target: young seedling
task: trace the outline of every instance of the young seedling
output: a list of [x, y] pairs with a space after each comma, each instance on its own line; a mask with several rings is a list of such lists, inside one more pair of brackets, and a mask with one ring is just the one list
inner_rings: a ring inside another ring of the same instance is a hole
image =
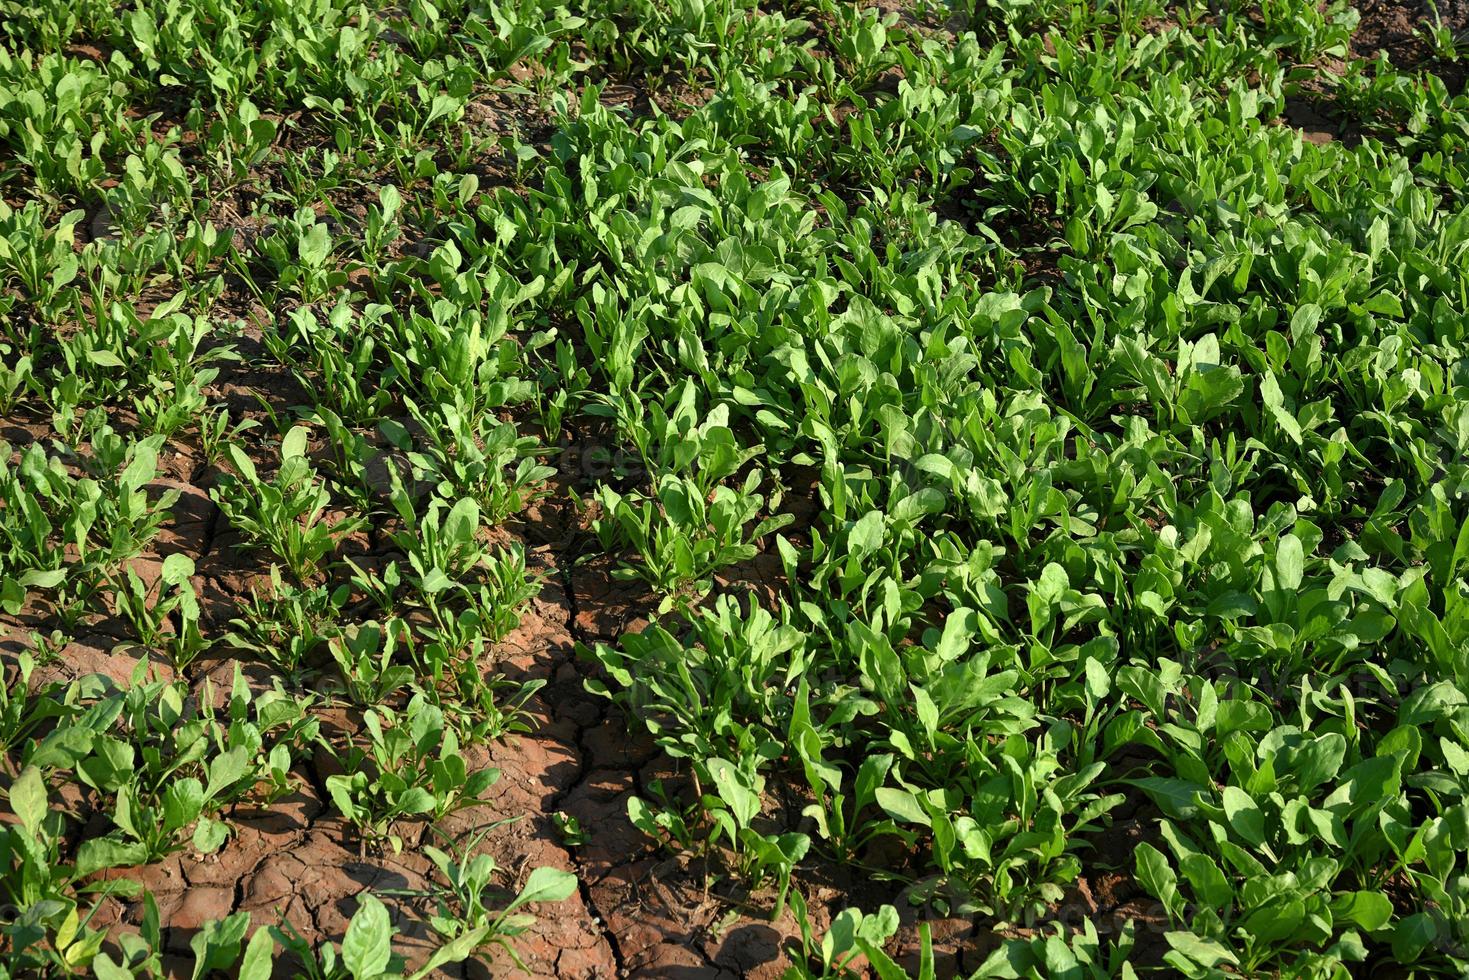
[[483, 793], [501, 777], [499, 769], [487, 768], [470, 772], [459, 752], [459, 741], [452, 728], [446, 726], [442, 711], [417, 694], [402, 713], [386, 708], [369, 709], [364, 715], [366, 740], [350, 742], [344, 751], [324, 742], [337, 757], [345, 772], [327, 777], [327, 789], [339, 813], [358, 829], [364, 841], [386, 841], [395, 853], [402, 852], [403, 840], [393, 827], [398, 820], [435, 820], [460, 809], [481, 805]]
[[352, 516], [329, 524], [326, 517], [331, 498], [306, 455], [308, 429], [299, 426], [292, 428], [280, 443], [280, 467], [272, 480], [261, 479], [253, 462], [240, 446], [232, 443], [225, 452], [237, 474], [223, 476], [212, 495], [231, 524], [242, 532], [248, 541], [281, 559], [298, 583], [306, 583], [318, 571], [324, 559], [334, 551], [341, 539], [364, 525], [365, 518]]

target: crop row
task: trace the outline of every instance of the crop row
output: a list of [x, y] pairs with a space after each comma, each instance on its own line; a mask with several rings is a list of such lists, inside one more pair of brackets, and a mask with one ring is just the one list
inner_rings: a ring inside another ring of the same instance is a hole
[[[310, 977], [419, 975], [512, 945], [536, 926], [525, 907], [575, 894], [575, 873], [544, 866], [511, 882], [485, 833], [435, 846], [431, 828], [495, 795], [503, 774], [469, 750], [530, 732], [541, 680], [508, 679], [497, 652], [543, 587], [602, 564], [647, 625], [577, 645], [587, 687], [651, 737], [680, 775], [640, 786], [625, 809], [654, 846], [737, 886], [724, 897], [797, 924], [790, 976], [903, 975], [894, 936], [917, 913], [920, 977], [935, 971], [929, 920], [962, 917], [999, 941], [995, 954], [963, 961], [976, 976], [1324, 976], [1391, 961], [1432, 976], [1469, 963], [1469, 367], [1469, 101], [1435, 74], [1352, 53], [1353, 8], [1288, 0], [1253, 5], [1004, 3], [888, 13], [825, 0], [758, 6], [745, 0], [600, 0], [576, 11], [549, 3], [168, 3], [0, 6], [0, 376], [0, 608], [19, 648], [0, 713], [11, 820], [0, 834], [3, 953], [11, 974], [162, 975], [168, 923], [124, 870], [233, 846], [232, 814], [271, 807], [308, 783], [361, 852], [427, 854], [436, 876], [422, 903], [437, 952], [408, 964], [392, 941], [402, 922], [366, 893], [343, 937], [315, 937], [238, 912], [196, 932], [193, 971], [266, 976], [281, 949]], [[1059, 910], [1102, 872], [1123, 876], [1152, 909], [1116, 936], [1066, 928]], [[529, 561], [517, 523], [553, 500], [575, 512], [575, 542], [550, 573]], [[813, 909], [811, 879], [834, 866], [864, 874], [889, 904]], [[1281, 118], [1324, 90], [1353, 138], [1313, 143]], [[108, 672], [68, 670], [75, 639], [101, 631], [120, 640]], [[208, 526], [191, 536], [180, 521], [188, 494], [208, 494]], [[593, 445], [614, 462], [596, 473], [568, 465], [566, 447]], [[220, 596], [220, 554], [253, 574]], [[128, 929], [93, 922], [108, 901], [127, 904]], [[648, 101], [635, 112], [608, 103], [634, 80]], [[1424, 41], [1454, 65], [1454, 34], [1441, 28]], [[569, 847], [599, 832], [559, 819]], [[1120, 861], [1108, 837], [1137, 831]]]

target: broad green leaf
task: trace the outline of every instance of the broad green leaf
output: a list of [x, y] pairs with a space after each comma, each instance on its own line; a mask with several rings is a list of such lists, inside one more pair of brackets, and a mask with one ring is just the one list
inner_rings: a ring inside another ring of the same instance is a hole
[[874, 510], [867, 513], [853, 525], [848, 537], [848, 552], [854, 557], [863, 557], [871, 553], [881, 546], [884, 535], [885, 523], [883, 513]]
[[495, 927], [495, 923], [487, 922], [460, 935], [450, 942], [441, 946], [424, 964], [421, 968], [410, 976], [410, 980], [423, 980], [447, 964], [462, 962], [477, 951]]
[[1144, 842], [1139, 844], [1135, 852], [1136, 868], [1138, 880], [1148, 892], [1158, 899], [1170, 910], [1175, 909], [1178, 904], [1177, 878], [1164, 855], [1151, 845]]
[[1353, 891], [1336, 896], [1332, 902], [1332, 912], [1338, 918], [1352, 922], [1370, 932], [1380, 929], [1390, 921], [1393, 911], [1391, 900], [1380, 891]]
[[1198, 811], [1197, 795], [1203, 788], [1198, 784], [1179, 779], [1152, 776], [1130, 781], [1135, 785], [1144, 790], [1165, 813], [1173, 818], [1187, 820], [1192, 818]]
[[304, 426], [294, 426], [282, 440], [280, 454], [282, 461], [304, 457], [310, 430]]
[[1233, 952], [1217, 942], [1197, 936], [1190, 932], [1178, 931], [1165, 932], [1165, 939], [1171, 948], [1187, 957], [1189, 961], [1207, 967], [1215, 967], [1223, 964], [1236, 965], [1239, 961]]
[[223, 846], [229, 835], [229, 825], [221, 821], [201, 817], [196, 825], [192, 840], [194, 848], [205, 855], [213, 853]]
[[1304, 555], [1301, 541], [1293, 534], [1288, 534], [1282, 537], [1278, 545], [1276, 557], [1276, 580], [1278, 587], [1288, 592], [1293, 592], [1299, 589], [1303, 579]]
[[275, 943], [268, 928], [260, 927], [252, 936], [248, 943], [240, 965], [237, 980], [270, 980], [273, 972]]
[[1432, 916], [1425, 912], [1418, 912], [1399, 920], [1393, 931], [1391, 943], [1393, 958], [1396, 962], [1405, 964], [1415, 962], [1439, 937], [1439, 932]]
[[570, 897], [578, 888], [578, 880], [575, 874], [550, 867], [538, 867], [532, 871], [517, 898], [517, 904], [540, 902], [560, 902]]
[[879, 806], [892, 817], [900, 821], [927, 826], [931, 822], [928, 814], [909, 791], [888, 787], [880, 787], [875, 792], [875, 798]]
[[13, 782], [9, 792], [9, 799], [11, 810], [19, 819], [28, 832], [34, 836], [38, 835], [41, 824], [49, 810], [48, 795], [44, 781], [39, 770], [34, 766], [27, 766]]
[[1234, 786], [1228, 786], [1223, 790], [1222, 802], [1230, 828], [1248, 843], [1257, 847], [1263, 844], [1265, 839], [1265, 816], [1253, 799], [1241, 788]]
[[367, 980], [385, 971], [391, 958], [391, 942], [393, 930], [388, 911], [381, 901], [371, 894], [366, 892], [360, 895], [358, 908], [352, 917], [342, 941], [342, 961], [355, 980]]
[[723, 759], [710, 759], [706, 764], [719, 796], [735, 818], [737, 826], [747, 827], [760, 811], [760, 797], [748, 786], [744, 776], [735, 765]]
[[148, 862], [147, 848], [140, 842], [125, 842], [106, 837], [83, 840], [78, 849], [72, 873], [77, 878], [84, 878], [98, 871], [111, 868], [136, 866]]
[[1262, 401], [1270, 415], [1285, 434], [1297, 445], [1303, 444], [1303, 432], [1298, 420], [1285, 406], [1284, 396], [1274, 375], [1266, 372], [1260, 383], [1260, 389]]

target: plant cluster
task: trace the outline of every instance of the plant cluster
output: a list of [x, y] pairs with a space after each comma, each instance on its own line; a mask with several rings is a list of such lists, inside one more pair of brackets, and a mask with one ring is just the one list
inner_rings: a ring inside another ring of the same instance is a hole
[[[232, 846], [238, 814], [308, 789], [365, 854], [398, 852], [505, 790], [477, 747], [531, 729], [541, 680], [509, 680], [496, 660], [548, 575], [525, 526], [560, 508], [554, 570], [566, 587], [601, 570], [651, 612], [646, 627], [577, 644], [586, 687], [651, 736], [678, 772], [630, 796], [627, 820], [743, 907], [796, 918], [790, 977], [905, 976], [896, 943], [906, 917], [964, 916], [1002, 940], [975, 977], [1346, 977], [1391, 961], [1420, 977], [1469, 971], [1469, 98], [1462, 90], [1462, 32], [1442, 18], [1421, 26], [1422, 65], [1359, 48], [1359, 12], [1343, 0], [909, 3], [901, 13], [832, 0], [541, 0], [0, 2], [0, 612], [8, 674], [0, 693], [0, 905], [0, 975], [163, 976], [166, 921], [120, 870]], [[572, 896], [576, 875], [537, 867], [504, 889], [515, 861], [474, 835], [424, 850], [435, 877], [419, 903], [438, 950], [410, 965], [393, 942], [405, 911], [364, 892], [344, 936], [325, 939], [238, 912], [193, 936], [194, 975], [266, 976], [281, 955], [305, 978], [413, 977], [514, 946], [536, 924], [530, 906]], [[1067, 898], [1099, 871], [1131, 879], [1157, 914], [1112, 933], [1067, 927]], [[841, 866], [888, 891], [888, 905], [813, 913], [808, 873]], [[72, 669], [80, 640], [100, 636], [125, 681]], [[1308, 140], [1290, 121], [1304, 102], [1328, 106], [1338, 139]], [[594, 844], [601, 827], [546, 813], [569, 849]], [[556, 449], [595, 441], [617, 465], [576, 469]], [[109, 934], [97, 916], [119, 900], [135, 910], [138, 932]], [[938, 972], [931, 932], [919, 926], [918, 978]], [[252, 574], [219, 576], [220, 556]]]

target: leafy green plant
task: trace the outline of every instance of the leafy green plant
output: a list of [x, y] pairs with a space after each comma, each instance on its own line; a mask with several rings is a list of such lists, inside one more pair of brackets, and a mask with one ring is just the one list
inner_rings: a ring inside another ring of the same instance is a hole
[[523, 969], [525, 969], [510, 941], [528, 930], [536, 921], [534, 915], [521, 910], [532, 904], [563, 901], [576, 891], [578, 884], [575, 874], [551, 867], [534, 867], [517, 891], [498, 910], [491, 903], [496, 889], [492, 881], [501, 870], [489, 854], [472, 853], [482, 836], [472, 837], [463, 854], [453, 855], [427, 844], [424, 850], [444, 880], [444, 885], [435, 892], [436, 913], [430, 917], [429, 924], [446, 944], [438, 955], [466, 953], [496, 946], [502, 948]]
[[[302, 965], [303, 975], [310, 980], [365, 980], [369, 978], [402, 976], [403, 958], [392, 951], [392, 941], [397, 932], [388, 911], [381, 901], [371, 894], [364, 891], [339, 946], [329, 942], [314, 945], [301, 936], [288, 922], [261, 931], [294, 955]], [[430, 967], [413, 973], [414, 977], [426, 976]], [[273, 944], [267, 948], [267, 954], [273, 952]]]
[[132, 568], [124, 568], [124, 581], [113, 588], [113, 601], [118, 612], [132, 624], [141, 643], [148, 648], [164, 647], [176, 671], [182, 671], [208, 646], [200, 626], [201, 614], [191, 580], [195, 564], [185, 555], [176, 553], [165, 558], [158, 568], [156, 581], [148, 587]]
[[[161, 977], [167, 921], [117, 870], [178, 852], [235, 848], [230, 821], [289, 794], [323, 730], [340, 757], [327, 795], [367, 841], [397, 841], [492, 788], [458, 761], [553, 714], [585, 728], [561, 629], [582, 642], [577, 675], [614, 713], [576, 745], [588, 772], [610, 764], [600, 733], [625, 723], [672, 761], [626, 794], [628, 818], [721, 902], [797, 920], [791, 976], [936, 976], [948, 951], [981, 976], [1343, 976], [1389, 962], [1418, 976], [1469, 971], [1465, 788], [1469, 775], [1469, 390], [1464, 322], [1469, 302], [1469, 141], [1452, 10], [1396, 41], [1358, 32], [1349, 3], [996, 0], [877, 9], [825, 0], [763, 6], [750, 0], [413, 0], [396, 6], [197, 0], [0, 3], [0, 618], [8, 638], [0, 726], [11, 818], [0, 832], [0, 973]], [[346, 935], [319, 940], [233, 914], [193, 935], [194, 972], [264, 977], [279, 952], [311, 978], [402, 975], [394, 914], [364, 895]], [[523, 900], [477, 839], [436, 853], [423, 975], [513, 942], [529, 902], [573, 885], [537, 870]], [[1160, 942], [1071, 923], [1071, 890], [1129, 872], [1156, 913]], [[861, 876], [877, 913], [804, 904], [836, 863]], [[549, 821], [588, 860], [605, 832], [570, 808]], [[933, 916], [965, 916], [1001, 947], [977, 958], [972, 936], [924, 932]], [[238, 538], [271, 568], [268, 579], [218, 553]], [[216, 655], [228, 650], [249, 680], [215, 690]]]
[[394, 389], [381, 378], [379, 362], [386, 359], [378, 352], [379, 340], [371, 317], [353, 321], [353, 307], [340, 301], [322, 323], [310, 306], [293, 310], [284, 326], [267, 334], [265, 340], [273, 355], [291, 368], [303, 386], [318, 387], [330, 396], [324, 402], [342, 419], [355, 425], [369, 425], [379, 420], [394, 401]]
[[54, 681], [33, 687], [31, 680], [36, 667], [36, 657], [29, 652], [23, 652], [16, 659], [15, 678], [8, 684], [0, 685], [0, 746], [9, 751], [20, 747], [38, 726], [68, 713], [69, 692], [74, 689]]
[[364, 715], [366, 741], [351, 744], [337, 756], [345, 772], [327, 777], [327, 788], [338, 811], [366, 838], [386, 840], [396, 853], [402, 850], [403, 839], [392, 830], [394, 822], [401, 819], [435, 820], [459, 809], [480, 805], [484, 792], [498, 780], [501, 771], [489, 767], [470, 773], [459, 752], [459, 741], [452, 728], [446, 726], [443, 712], [421, 696], [414, 696], [401, 714], [386, 708], [369, 709]]
[[594, 522], [602, 546], [611, 551], [624, 542], [638, 555], [639, 561], [624, 568], [624, 577], [642, 579], [665, 596], [662, 606], [665, 612], [681, 597], [703, 594], [712, 586], [712, 574], [719, 569], [753, 558], [757, 551], [754, 541], [791, 523], [791, 515], [778, 515], [755, 521], [765, 501], [756, 491], [760, 477], [753, 470], [740, 489], [720, 485], [707, 498], [693, 481], [669, 475], [659, 480], [655, 496], [625, 495], [605, 485], [599, 489], [597, 500], [603, 512]]
[[303, 208], [290, 218], [282, 221], [258, 243], [259, 255], [276, 273], [276, 288], [282, 290], [294, 289], [303, 303], [310, 304], [319, 301], [346, 283], [346, 275], [332, 259], [334, 244], [332, 233], [311, 209]]
[[200, 706], [186, 703], [189, 688], [185, 682], [146, 681], [146, 664], [141, 662], [127, 691], [111, 693], [90, 683], [85, 691], [90, 703], [69, 714], [48, 734], [27, 746], [25, 761], [44, 773], [68, 771], [102, 798], [112, 830], [90, 837], [77, 849], [73, 874], [79, 878], [103, 869], [147, 863], [169, 854], [190, 840], [196, 850], [209, 854], [224, 845], [230, 828], [217, 816], [225, 806], [251, 798], [266, 804], [291, 790], [294, 749], [315, 736], [318, 724], [299, 701], [276, 690], [254, 695], [238, 670], [225, 704], [226, 719], [217, 716], [212, 685], [206, 681]]
[[307, 428], [296, 426], [283, 438], [280, 449], [280, 466], [274, 478], [268, 481], [259, 477], [254, 463], [238, 445], [231, 444], [225, 452], [238, 475], [224, 475], [212, 495], [229, 521], [243, 533], [249, 541], [279, 557], [299, 583], [307, 581], [319, 568], [322, 561], [335, 550], [339, 540], [363, 525], [363, 518], [348, 518], [328, 524], [326, 517], [331, 498], [306, 455]]
[[8, 804], [17, 821], [0, 832], [0, 884], [15, 911], [4, 928], [9, 947], [9, 960], [15, 969], [54, 970], [65, 973], [84, 969], [101, 948], [106, 933], [89, 925], [93, 913], [83, 911], [66, 887], [75, 872], [62, 861], [63, 813], [51, 808], [45, 777], [37, 767], [27, 765], [13, 781], [8, 792]]
[[[783, 975], [784, 980], [824, 980], [855, 975], [850, 969], [860, 957], [864, 957], [881, 978], [909, 977], [882, 952], [882, 946], [897, 932], [899, 921], [897, 910], [891, 906], [883, 906], [876, 914], [866, 914], [856, 907], [848, 907], [833, 917], [829, 928], [818, 940], [813, 931], [806, 902], [799, 892], [792, 892], [791, 902], [796, 922], [800, 930], [800, 954]], [[931, 961], [926, 969], [920, 968], [920, 980], [933, 976]]]
[[1069, 971], [1068, 975], [1093, 978], [1114, 977], [1133, 978], [1139, 974], [1128, 959], [1135, 941], [1135, 931], [1130, 923], [1114, 941], [1104, 944], [1095, 924], [1088, 920], [1083, 923], [1079, 931], [1071, 931], [1059, 924], [1051, 931], [1033, 938], [1008, 941], [989, 955], [976, 973], [975, 978], [1005, 978], [1011, 980], [1034, 975], [1042, 970]]
[[464, 497], [474, 500], [489, 521], [497, 522], [520, 511], [541, 492], [541, 485], [555, 470], [538, 462], [533, 455], [539, 445], [534, 438], [519, 435], [515, 424], [484, 417], [475, 418], [457, 393], [455, 402], [439, 402], [426, 411], [409, 398], [408, 408], [426, 438], [420, 442], [412, 439], [404, 427], [385, 423], [381, 429], [392, 444], [406, 453], [416, 479], [434, 483], [438, 494], [448, 501]]
[[332, 588], [325, 585], [302, 587], [284, 581], [276, 568], [272, 567], [269, 592], [264, 595], [254, 593], [249, 601], [241, 604], [241, 617], [231, 621], [231, 631], [224, 637], [231, 646], [262, 656], [277, 666], [286, 677], [296, 678], [311, 668], [329, 642], [341, 634], [339, 619], [350, 595], [348, 586]]
[[327, 639], [328, 649], [338, 668], [341, 680], [348, 694], [356, 703], [367, 706], [377, 705], [413, 681], [416, 672], [410, 661], [413, 641], [411, 632], [401, 619], [391, 618], [381, 624], [371, 621], [353, 626]]

